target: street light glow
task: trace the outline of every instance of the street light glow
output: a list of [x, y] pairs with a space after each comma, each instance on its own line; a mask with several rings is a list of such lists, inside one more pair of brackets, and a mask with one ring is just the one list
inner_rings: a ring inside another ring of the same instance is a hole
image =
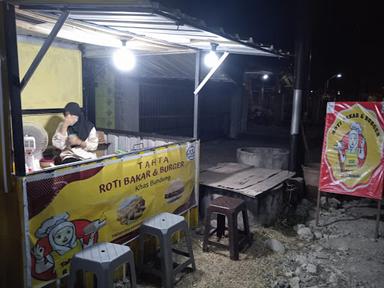
[[268, 74], [264, 74], [262, 77], [263, 80], [265, 81], [269, 79], [269, 75]]
[[336, 74], [335, 74], [326, 80], [325, 84], [324, 93], [326, 96], [329, 85], [329, 83], [332, 79], [339, 78], [337, 79], [342, 78], [342, 74], [340, 73]]

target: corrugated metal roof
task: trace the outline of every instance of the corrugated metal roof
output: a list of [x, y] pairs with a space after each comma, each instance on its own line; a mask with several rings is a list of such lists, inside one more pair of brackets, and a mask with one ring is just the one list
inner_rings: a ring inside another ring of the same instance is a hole
[[274, 51], [272, 47], [266, 48], [249, 41], [243, 41], [220, 30], [214, 30], [207, 27], [203, 21], [188, 16], [177, 10], [170, 10], [149, 1], [104, 1], [81, 1], [12, 1], [20, 5], [17, 11], [17, 26], [24, 30], [48, 35], [60, 13], [59, 9], [70, 10], [70, 15], [57, 37], [72, 41], [110, 47], [121, 47], [121, 40], [128, 40], [127, 45], [135, 50], [160, 53], [192, 52], [196, 50], [211, 50], [211, 43], [218, 44], [217, 52], [227, 52], [235, 54], [243, 54], [261, 56], [283, 56], [282, 54]]
[[[134, 70], [130, 72], [130, 77], [137, 78], [164, 79], [187, 80], [194, 81], [195, 73], [195, 54], [187, 54], [154, 55], [144, 56], [140, 56], [139, 64]], [[211, 78], [212, 81], [217, 81], [231, 83], [235, 84], [236, 83], [221, 70], [220, 68]], [[97, 57], [93, 60], [95, 65], [113, 65], [109, 57], [101, 58]], [[202, 74], [206, 74], [208, 72], [208, 68], [202, 66]], [[92, 59], [94, 57], [87, 57], [87, 53], [84, 54], [86, 58]]]
[[[190, 80], [194, 81], [195, 73], [195, 54], [173, 54], [171, 55], [142, 56], [140, 61], [140, 65], [134, 73], [133, 75], [134, 77], [136, 72], [138, 77], [153, 78], [158, 78]], [[219, 69], [213, 76], [211, 80], [215, 81], [219, 81], [235, 83]], [[207, 73], [206, 68], [202, 66], [203, 74]]]

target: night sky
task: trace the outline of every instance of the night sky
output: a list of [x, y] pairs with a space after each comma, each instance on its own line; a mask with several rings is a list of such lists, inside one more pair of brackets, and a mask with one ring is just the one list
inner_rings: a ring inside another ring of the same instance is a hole
[[[356, 97], [363, 92], [374, 93], [383, 92], [384, 45], [382, 29], [383, 23], [379, 1], [363, 1], [320, 0], [312, 1], [311, 22], [311, 81], [310, 88], [316, 90], [323, 89], [326, 79], [336, 73], [343, 73], [343, 79], [331, 80], [330, 89], [340, 90], [346, 98]], [[295, 33], [295, 0], [265, 0], [233, 1], [226, 0], [216, 1], [164, 0], [160, 2], [166, 6], [179, 9], [186, 14], [202, 19], [211, 27], [222, 27], [227, 33], [238, 34], [245, 40], [251, 35], [256, 43], [272, 44], [277, 48], [293, 52]]]
[[349, 97], [364, 92], [371, 94], [379, 91], [382, 95], [384, 58], [383, 56], [384, 42], [381, 38], [383, 26], [382, 19], [382, 10], [379, 6], [379, 1], [317, 1], [314, 11], [314, 23], [312, 33], [312, 51], [313, 59], [312, 72], [315, 84], [328, 76], [339, 72], [344, 74], [343, 80], [335, 80], [332, 87], [344, 90]]

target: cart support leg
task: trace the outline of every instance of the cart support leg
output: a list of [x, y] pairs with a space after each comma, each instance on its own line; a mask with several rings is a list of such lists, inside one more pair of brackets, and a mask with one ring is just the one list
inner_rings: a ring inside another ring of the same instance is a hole
[[[198, 121], [199, 95], [198, 93], [194, 93], [194, 113], [193, 132], [193, 138], [197, 139], [198, 137]], [[201, 55], [201, 51], [197, 51], [196, 53], [195, 76], [195, 90], [198, 88], [200, 80], [200, 71]]]
[[[7, 1], [7, 3], [2, 3], [6, 1], [1, 1], [0, 4], [4, 6], [4, 17], [0, 21], [4, 28], [5, 37], [6, 53], [5, 61], [7, 68], [6, 83], [9, 95], [12, 125], [12, 137], [13, 151], [8, 151], [12, 153], [15, 166], [15, 172], [17, 176], [25, 176], [24, 138], [23, 133], [22, 112], [21, 99], [18, 58], [17, 48], [15, 7]], [[8, 107], [8, 103], [4, 103]]]

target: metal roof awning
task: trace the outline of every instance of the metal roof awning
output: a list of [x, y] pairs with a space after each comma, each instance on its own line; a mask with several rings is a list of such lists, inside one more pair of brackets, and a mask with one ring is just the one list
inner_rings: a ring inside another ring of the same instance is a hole
[[[130, 73], [134, 77], [157, 79], [161, 79], [194, 80], [195, 74], [195, 55], [182, 53], [184, 54], [160, 55], [154, 55], [141, 57], [139, 67]], [[226, 75], [223, 71], [219, 70], [211, 77], [211, 81], [236, 84], [228, 75]], [[208, 69], [205, 67], [201, 67], [202, 74], [206, 74]]]
[[250, 41], [244, 41], [221, 30], [214, 30], [207, 27], [204, 22], [188, 16], [176, 10], [170, 10], [163, 7], [158, 4], [147, 1], [118, 1], [114, 0], [102, 3], [101, 1], [88, 1], [10, 1], [16, 5], [17, 27], [22, 31], [48, 35], [54, 26], [61, 13], [65, 10], [69, 12], [69, 16], [57, 36], [70, 41], [108, 47], [121, 47], [122, 40], [128, 40], [127, 44], [131, 49], [144, 52], [167, 53], [193, 52], [197, 50], [210, 50], [213, 43], [217, 45], [217, 52], [226, 52], [234, 54], [241, 54], [258, 56], [285, 57], [282, 53], [276, 51], [271, 47], [263, 47]]
[[[188, 16], [177, 10], [167, 9], [156, 3], [146, 0], [49, 0], [10, 0], [8, 7], [5, 11], [4, 23], [8, 26], [5, 35], [7, 46], [6, 55], [9, 66], [9, 79], [19, 79], [18, 59], [16, 36], [43, 36], [44, 42], [21, 81], [9, 82], [11, 99], [13, 145], [15, 160], [15, 171], [17, 175], [25, 175], [24, 141], [19, 131], [23, 131], [21, 101], [21, 93], [26, 86], [51, 45], [57, 39], [61, 39], [66, 44], [81, 44], [84, 52], [91, 51], [95, 48], [113, 51], [106, 48], [121, 48], [125, 44], [131, 50], [140, 55], [195, 53], [195, 73], [193, 137], [198, 139], [198, 121], [199, 93], [225, 60], [229, 54], [237, 54], [274, 57], [284, 57], [290, 55], [275, 50], [273, 46], [265, 47], [250, 40], [244, 41], [237, 37], [227, 34], [221, 29], [216, 30], [210, 28], [202, 21]], [[215, 46], [217, 51], [222, 55], [201, 81], [200, 79], [202, 51], [209, 51]]]

